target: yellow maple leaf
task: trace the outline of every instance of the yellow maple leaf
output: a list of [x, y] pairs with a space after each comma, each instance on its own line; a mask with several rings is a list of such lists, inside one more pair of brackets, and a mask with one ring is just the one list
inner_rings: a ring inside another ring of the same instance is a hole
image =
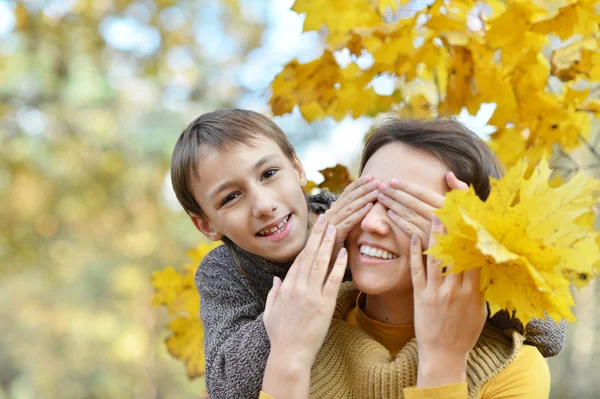
[[580, 0], [560, 8], [555, 15], [551, 18], [540, 21], [532, 26], [533, 31], [545, 34], [552, 33], [556, 34], [561, 40], [566, 40], [575, 34], [579, 34], [585, 36], [593, 32], [597, 32], [600, 21], [600, 16], [595, 9], [597, 5], [597, 0]]
[[182, 285], [182, 277], [180, 273], [171, 266], [167, 266], [162, 270], [153, 272], [151, 280], [155, 290], [152, 300], [152, 305], [156, 307], [163, 305], [168, 308], [180, 293]]
[[204, 333], [200, 319], [191, 319], [183, 317], [178, 317], [169, 323], [168, 327], [173, 333], [165, 339], [165, 342], [169, 353], [176, 358], [182, 360], [185, 364], [188, 377], [192, 379], [203, 376], [205, 368], [204, 345]]
[[325, 188], [332, 192], [332, 193], [339, 194], [352, 182], [350, 175], [346, 167], [342, 165], [338, 164], [335, 167], [328, 168], [323, 169], [318, 171], [324, 176], [324, 181], [317, 186], [320, 188]]
[[448, 69], [446, 96], [440, 103], [438, 112], [442, 115], [452, 115], [457, 114], [461, 111], [462, 107], [469, 103], [474, 94], [474, 74], [472, 54], [468, 48], [459, 46], [450, 46], [450, 55]]
[[331, 52], [327, 50], [320, 58], [305, 64], [301, 64], [296, 60], [290, 61], [275, 78], [271, 85], [272, 95], [269, 102], [275, 116], [291, 112], [294, 106], [298, 105], [305, 118], [309, 121], [324, 117], [323, 110], [328, 109], [336, 98], [335, 85], [340, 83], [341, 79], [340, 68]]
[[516, 312], [516, 316], [525, 324], [534, 317], [543, 319], [545, 310], [554, 320], [576, 320], [570, 310], [574, 303], [568, 284], [573, 283], [579, 287], [588, 283], [595, 275], [595, 270], [600, 260], [597, 242], [598, 234], [591, 232], [589, 224], [581, 221], [590, 213], [600, 194], [600, 181], [585, 177], [582, 172], [567, 182], [557, 187], [551, 187], [549, 180], [552, 172], [546, 160], [542, 159], [528, 179], [524, 179], [528, 166], [521, 161], [500, 180], [491, 179], [491, 191], [487, 201], [480, 201], [472, 187], [467, 191], [448, 193], [443, 207], [437, 213], [449, 233], [438, 237], [438, 242], [429, 252], [441, 260], [443, 266], [449, 266], [448, 273], [456, 273], [475, 268], [481, 268], [481, 289], [493, 312], [503, 309]]
[[575, 79], [577, 75], [588, 73], [585, 69], [586, 65], [581, 66], [582, 52], [584, 50], [590, 50], [592, 51], [596, 49], [598, 41], [596, 37], [590, 36], [569, 45], [560, 48], [554, 51], [551, 57], [552, 75], [556, 76], [563, 81], [567, 81]]
[[171, 332], [165, 341], [168, 350], [171, 355], [185, 363], [188, 377], [192, 379], [201, 376], [204, 372], [203, 329], [199, 314], [200, 298], [194, 280], [197, 268], [203, 257], [207, 255], [211, 250], [222, 244], [218, 242], [201, 242], [197, 247], [187, 253], [189, 260], [182, 268], [180, 272], [170, 266], [153, 273], [151, 279], [155, 291], [152, 300], [154, 306], [165, 306], [170, 315], [175, 315], [175, 319], [170, 322], [167, 327]]
[[306, 13], [305, 17], [303, 31], [320, 31], [325, 25], [327, 28], [327, 42], [335, 46], [346, 40], [350, 30], [360, 27], [371, 27], [380, 25], [382, 21], [381, 17], [375, 4], [370, 0], [329, 0], [325, 2], [321, 0], [296, 0], [292, 6], [292, 10], [298, 13]]
[[398, 6], [403, 5], [404, 5], [410, 2], [410, 0], [377, 0], [377, 8], [380, 14], [381, 15], [385, 15], [385, 13], [388, 9], [392, 12], [394, 12]]

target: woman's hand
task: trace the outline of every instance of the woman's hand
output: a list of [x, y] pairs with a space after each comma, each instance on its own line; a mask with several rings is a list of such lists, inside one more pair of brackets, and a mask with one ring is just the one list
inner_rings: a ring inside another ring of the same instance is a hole
[[379, 193], [378, 187], [380, 182], [369, 176], [363, 176], [348, 185], [339, 197], [325, 213], [328, 222], [336, 227], [337, 234], [332, 257], [334, 259], [342, 248], [349, 233], [357, 224], [361, 222], [371, 208]]
[[263, 382], [263, 391], [275, 398], [308, 398], [310, 383], [310, 369], [323, 342], [327, 333], [335, 307], [337, 296], [347, 263], [347, 252], [344, 247], [340, 251], [330, 272], [328, 273], [332, 251], [336, 235], [336, 228], [327, 222], [325, 216], [321, 215], [314, 226], [305, 248], [298, 256], [288, 272], [283, 282], [275, 276], [273, 287], [269, 293], [263, 318], [265, 326], [271, 345], [271, 349]]
[[[411, 241], [410, 257], [412, 280], [414, 292], [414, 319], [416, 336], [418, 347], [418, 366], [417, 387], [430, 387], [466, 381], [466, 370], [468, 353], [475, 345], [480, 335], [487, 317], [487, 311], [480, 288], [480, 270], [477, 268], [460, 273], [443, 275], [440, 262], [430, 255], [426, 257], [426, 267], [423, 266], [423, 258], [421, 242], [417, 235], [413, 235]], [[433, 221], [429, 248], [436, 242], [435, 235], [443, 234], [445, 228], [436, 216]]]
[[[429, 235], [434, 214], [434, 211], [442, 207], [445, 199], [443, 195], [417, 184], [394, 179], [388, 184], [382, 183], [378, 186], [381, 193], [377, 198], [388, 210], [388, 214], [391, 220], [404, 232], [410, 236], [417, 235], [424, 246], [428, 246]], [[447, 186], [451, 190], [467, 190], [469, 185], [457, 179], [453, 172], [448, 172], [445, 177]]]

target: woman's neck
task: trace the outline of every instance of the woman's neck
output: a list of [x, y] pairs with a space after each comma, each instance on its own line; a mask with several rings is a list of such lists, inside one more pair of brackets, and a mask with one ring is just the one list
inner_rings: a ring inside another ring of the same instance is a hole
[[414, 324], [414, 316], [413, 293], [412, 291], [399, 294], [367, 295], [366, 298], [364, 312], [369, 318], [388, 324], [397, 325]]

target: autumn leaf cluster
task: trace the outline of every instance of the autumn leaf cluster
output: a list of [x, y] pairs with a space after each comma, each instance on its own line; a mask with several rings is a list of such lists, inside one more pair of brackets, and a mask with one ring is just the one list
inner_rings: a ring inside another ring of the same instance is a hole
[[204, 375], [204, 336], [202, 324], [199, 317], [200, 305], [200, 298], [194, 282], [196, 271], [201, 259], [219, 244], [201, 243], [196, 249], [188, 252], [189, 262], [184, 265], [180, 271], [171, 266], [167, 266], [163, 270], [154, 272], [151, 280], [155, 290], [152, 300], [152, 304], [157, 307], [164, 306], [173, 318], [169, 323], [167, 327], [171, 332], [165, 340], [168, 352], [176, 358], [182, 360], [185, 364], [188, 377], [195, 378]]
[[[323, 55], [304, 65], [292, 59], [273, 80], [270, 104], [274, 115], [289, 113], [297, 106], [308, 122], [329, 116], [338, 121], [348, 115], [354, 118], [391, 111], [407, 117], [445, 116], [458, 114], [464, 107], [474, 115], [483, 103], [496, 103], [496, 108], [489, 123], [497, 128], [491, 144], [505, 165], [513, 165], [527, 154], [533, 165], [558, 142], [568, 152], [589, 136], [591, 119], [600, 112], [600, 103], [590, 98], [590, 90], [600, 79], [600, 54], [598, 50], [599, 0], [537, 1], [511, 0], [482, 2], [471, 0], [437, 1], [421, 10], [413, 10], [407, 1], [381, 0], [295, 0], [292, 10], [305, 14], [304, 31], [321, 31], [326, 43]], [[381, 95], [376, 92], [372, 82], [380, 76], [396, 77], [392, 95]]]
[[571, 282], [578, 287], [586, 285], [600, 270], [600, 255], [598, 249], [598, 233], [593, 231], [593, 206], [597, 203], [600, 192], [600, 181], [585, 177], [582, 170], [565, 184], [555, 187], [550, 184], [551, 170], [544, 158], [528, 180], [524, 178], [527, 166], [524, 162], [519, 163], [501, 180], [491, 179], [491, 192], [485, 202], [479, 198], [472, 187], [467, 191], [453, 191], [447, 194], [444, 205], [437, 213], [449, 233], [438, 237], [438, 243], [429, 251], [449, 268], [448, 273], [457, 273], [480, 267], [482, 291], [492, 313], [506, 308], [524, 323], [534, 318], [544, 318], [544, 311], [557, 322], [564, 319], [574, 322], [575, 318], [571, 311], [574, 301], [569, 288]]

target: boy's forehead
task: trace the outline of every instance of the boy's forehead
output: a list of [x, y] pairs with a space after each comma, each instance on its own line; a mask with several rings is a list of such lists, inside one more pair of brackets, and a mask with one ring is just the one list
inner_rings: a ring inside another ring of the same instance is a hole
[[284, 154], [283, 152], [277, 143], [273, 140], [264, 136], [249, 136], [245, 141], [237, 141], [223, 142], [216, 145], [206, 144], [200, 145], [199, 152], [200, 157], [202, 158], [213, 155], [227, 156], [243, 154], [250, 154], [254, 153], [258, 150], [269, 150]]
[[199, 153], [197, 168], [198, 180], [200, 180], [200, 175], [204, 172], [212, 171], [211, 175], [217, 172], [222, 175], [230, 171], [234, 171], [239, 172], [259, 166], [266, 161], [285, 157], [284, 153], [278, 145], [272, 140], [267, 139], [263, 141], [255, 141], [251, 143], [236, 143], [226, 147], [216, 148], [213, 146], [204, 146]]

